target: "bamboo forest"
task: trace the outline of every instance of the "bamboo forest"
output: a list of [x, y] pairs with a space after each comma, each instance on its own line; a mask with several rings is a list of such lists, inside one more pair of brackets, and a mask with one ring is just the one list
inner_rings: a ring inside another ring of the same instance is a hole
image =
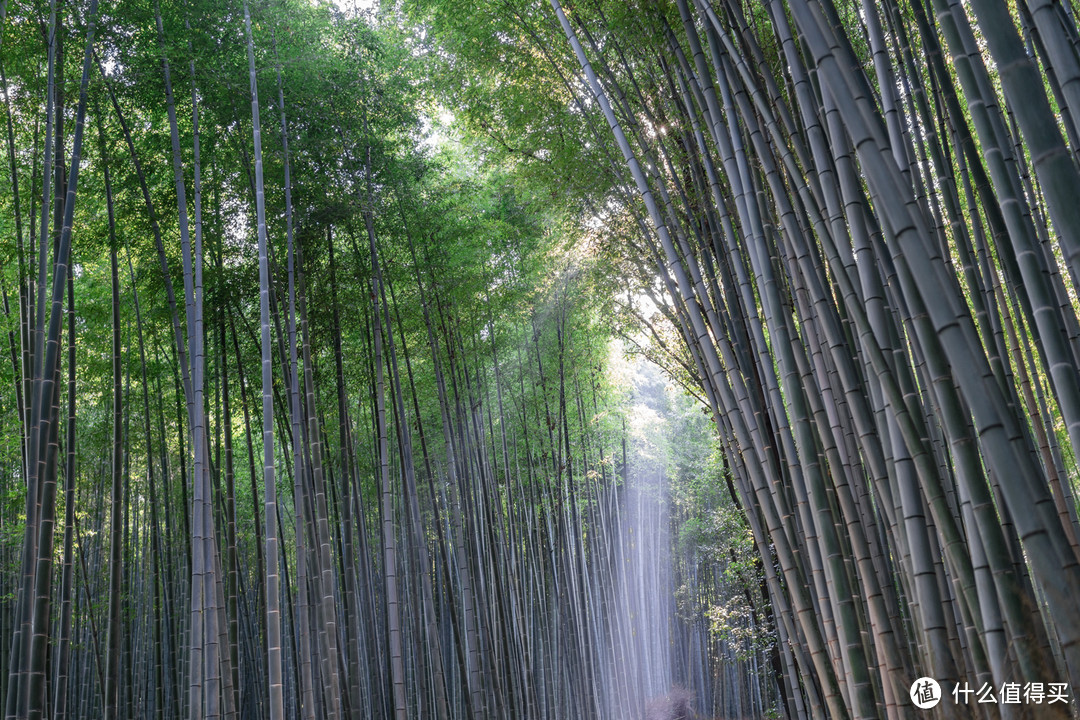
[[1080, 715], [1080, 1], [1059, 0], [0, 0], [0, 709], [4, 720], [1070, 720]]

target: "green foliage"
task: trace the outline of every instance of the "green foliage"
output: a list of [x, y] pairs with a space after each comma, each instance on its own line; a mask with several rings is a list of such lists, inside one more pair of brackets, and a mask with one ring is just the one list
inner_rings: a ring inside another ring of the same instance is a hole
[[[189, 220], [195, 223], [194, 110], [198, 109], [205, 380], [214, 531], [225, 563], [228, 517], [236, 516], [237, 580], [225, 580], [236, 599], [244, 661], [262, 657], [259, 603], [263, 493], [261, 474], [259, 292], [255, 233], [254, 132], [260, 133], [271, 258], [272, 350], [278, 504], [281, 538], [284, 570], [295, 573], [310, 520], [293, 495], [310, 477], [294, 477], [287, 380], [286, 159], [291, 181], [291, 213], [306, 306], [312, 404], [304, 408], [325, 438], [297, 438], [308, 463], [318, 442], [326, 469], [334, 574], [344, 567], [344, 536], [361, 546], [365, 608], [350, 598], [352, 614], [383, 606], [378, 586], [385, 559], [370, 533], [380, 520], [374, 396], [372, 285], [367, 222], [381, 263], [403, 387], [404, 417], [389, 418], [395, 512], [403, 512], [404, 426], [413, 431], [424, 540], [451, 556], [432, 560], [440, 604], [459, 601], [461, 572], [476, 572], [492, 589], [511, 560], [529, 572], [537, 623], [556, 622], [543, 596], [560, 581], [591, 582], [609, 569], [613, 521], [606, 516], [630, 477], [654, 474], [665, 479], [655, 493], [674, 518], [678, 611], [688, 628], [757, 582], [746, 529], [731, 505], [712, 427], [696, 400], [671, 383], [647, 354], [628, 353], [633, 304], [611, 301], [617, 293], [658, 294], [633, 247], [636, 203], [620, 188], [592, 105], [576, 82], [551, 17], [531, 5], [405, 3], [408, 16], [392, 8], [354, 16], [325, 1], [273, 0], [251, 4], [261, 127], [252, 128], [242, 4], [234, 0], [165, 1], [102, 8], [73, 235], [76, 419], [73, 444], [78, 588], [95, 599], [76, 610], [75, 627], [83, 634], [111, 605], [101, 599], [107, 552], [124, 543], [124, 628], [172, 634], [131, 650], [147, 668], [155, 645], [178, 655], [192, 580], [193, 508], [192, 435], [172, 322], [177, 315], [182, 348], [192, 332], [184, 306], [184, 256], [164, 77], [169, 68]], [[13, 614], [26, 491], [14, 389], [23, 368], [19, 300], [34, 297], [45, 103], [41, 4], [9, 3], [2, 58], [10, 95], [15, 175], [0, 170], [0, 185], [21, 191], [0, 193], [0, 272], [11, 303], [0, 318], [0, 345], [17, 356], [0, 364], [0, 546], [3, 613]], [[105, 166], [110, 170], [118, 258], [121, 327], [123, 527], [110, 527], [112, 404], [110, 223], [106, 207]], [[63, 102], [70, 117], [85, 35], [83, 2], [61, 3]], [[635, 43], [660, 42], [649, 4], [605, 3], [608, 20]], [[745, 612], [715, 633], [736, 648], [744, 646]], [[166, 692], [186, 682], [181, 660], [165, 658]], [[81, 635], [71, 645], [83, 670], [100, 661]], [[340, 341], [345, 412], [337, 404], [335, 340]], [[421, 562], [408, 558], [408, 593], [419, 594]], [[458, 453], [460, 484], [449, 483], [447, 444]], [[580, 567], [550, 562], [555, 545], [582, 561]], [[288, 602], [306, 602], [303, 576], [284, 592]], [[426, 677], [427, 650], [413, 649], [414, 676]], [[57, 522], [54, 566], [60, 575], [65, 527]], [[226, 439], [223, 412], [226, 370], [233, 431]], [[344, 532], [345, 499], [355, 489], [349, 512], [361, 513]], [[232, 447], [233, 488], [227, 489], [225, 445]], [[69, 157], [72, 128], [66, 128], [60, 155]], [[63, 427], [57, 443], [62, 457], [70, 441]], [[164, 628], [139, 625], [161, 613]], [[282, 110], [287, 121], [288, 157], [281, 132]], [[659, 316], [658, 332], [674, 332]], [[675, 381], [693, 387], [689, 372]]]

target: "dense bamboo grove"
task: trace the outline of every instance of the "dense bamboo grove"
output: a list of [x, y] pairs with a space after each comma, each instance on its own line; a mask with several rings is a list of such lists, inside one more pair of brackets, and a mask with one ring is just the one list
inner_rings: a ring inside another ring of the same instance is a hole
[[594, 255], [575, 246], [576, 217], [508, 163], [490, 161], [447, 127], [435, 128], [440, 84], [430, 79], [436, 55], [401, 14], [345, 11], [314, 3], [234, 3], [9, 2], [0, 4], [0, 71], [6, 147], [1, 232], [5, 356], [0, 397], [1, 568], [0, 701], [5, 718], [483, 718], [639, 716], [687, 699], [672, 687], [690, 687], [697, 707], [760, 714], [778, 707], [772, 623], [741, 520], [722, 482], [707, 419], [646, 360], [625, 358], [604, 315], [610, 312]]
[[[936, 677], [943, 691], [936, 717], [1074, 718], [1080, 677], [1080, 538], [1075, 495], [1080, 447], [1080, 90], [1080, 35], [1071, 4], [1047, 0], [883, 0], [407, 2], [362, 10], [306, 0], [192, 0], [140, 6], [92, 0], [0, 1], [0, 69], [5, 157], [0, 204], [4, 361], [0, 374], [0, 638], [0, 700], [5, 718], [637, 718], [716, 717], [863, 718], [920, 716], [908, 692], [917, 677]], [[980, 703], [950, 690], [1066, 683], [1065, 702]]]
[[[653, 326], [659, 354], [698, 391], [711, 412], [764, 567], [783, 658], [786, 711], [810, 717], [912, 717], [908, 689], [917, 676], [935, 676], [946, 690], [960, 683], [1077, 682], [1080, 677], [1080, 574], [1075, 496], [1078, 444], [1077, 228], [1077, 25], [1069, 2], [909, 1], [837, 3], [800, 0], [747, 3], [692, 0], [636, 5], [551, 1], [548, 14], [533, 6], [499, 14], [489, 44], [463, 41], [470, 29], [444, 9], [432, 20], [472, 70], [506, 59], [543, 56], [562, 86], [533, 83], [533, 107], [571, 118], [608, 194], [584, 193], [592, 213], [623, 228], [609, 244], [660, 308], [651, 319], [629, 302], [627, 311]], [[472, 88], [460, 94], [478, 124], [505, 117], [504, 145], [559, 163], [562, 138], [534, 117], [512, 112], [524, 93], [485, 109]], [[1064, 702], [1032, 708], [945, 703], [940, 715], [1067, 717], [1074, 711]]]

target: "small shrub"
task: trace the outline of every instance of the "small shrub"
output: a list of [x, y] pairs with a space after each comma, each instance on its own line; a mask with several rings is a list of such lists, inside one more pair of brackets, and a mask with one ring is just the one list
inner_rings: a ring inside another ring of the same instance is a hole
[[667, 695], [652, 699], [646, 707], [645, 720], [694, 720], [696, 716], [691, 707], [692, 699], [692, 693], [685, 688], [675, 687]]

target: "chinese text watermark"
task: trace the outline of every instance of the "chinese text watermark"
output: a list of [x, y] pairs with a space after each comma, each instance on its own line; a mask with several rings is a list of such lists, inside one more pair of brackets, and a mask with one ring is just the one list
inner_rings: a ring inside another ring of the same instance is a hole
[[997, 686], [985, 682], [977, 687], [965, 682], [955, 683], [948, 694], [944, 693], [938, 681], [930, 677], [920, 677], [910, 687], [910, 698], [913, 704], [920, 709], [929, 709], [935, 707], [950, 694], [954, 705], [984, 704], [1015, 705], [1048, 705], [1056, 703], [1068, 703], [1070, 699], [1070, 688], [1068, 683], [1034, 682], [1004, 682]]

